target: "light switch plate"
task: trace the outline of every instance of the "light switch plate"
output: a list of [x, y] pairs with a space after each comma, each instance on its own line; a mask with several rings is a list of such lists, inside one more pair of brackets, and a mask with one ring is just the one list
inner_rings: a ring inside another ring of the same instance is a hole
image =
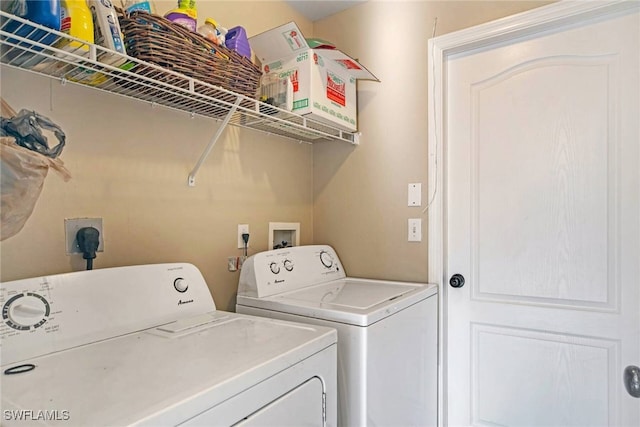
[[408, 221], [408, 242], [420, 242], [422, 239], [421, 225], [422, 221], [421, 218], [409, 218]]
[[409, 183], [408, 186], [408, 206], [412, 207], [413, 206], [421, 206], [421, 183]]

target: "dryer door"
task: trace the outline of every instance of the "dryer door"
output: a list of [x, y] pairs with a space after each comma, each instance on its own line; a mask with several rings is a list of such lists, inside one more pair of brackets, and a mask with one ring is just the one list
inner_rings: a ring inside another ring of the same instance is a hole
[[235, 425], [244, 427], [269, 425], [285, 427], [288, 426], [294, 427], [301, 426], [316, 426], [320, 427], [324, 426], [324, 397], [322, 381], [318, 377], [314, 377], [277, 399]]

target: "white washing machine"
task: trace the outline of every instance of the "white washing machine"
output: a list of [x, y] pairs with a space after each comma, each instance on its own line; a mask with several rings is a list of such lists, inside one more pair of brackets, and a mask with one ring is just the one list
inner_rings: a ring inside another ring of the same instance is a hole
[[258, 253], [246, 260], [241, 271], [236, 308], [237, 312], [330, 327], [338, 330], [338, 424], [344, 426], [434, 426], [437, 422], [437, 286], [427, 284], [348, 278], [335, 251], [329, 246], [316, 245], [288, 248]]
[[2, 425], [119, 426], [130, 425], [173, 426], [178, 425], [241, 426], [336, 426], [336, 332], [332, 329], [218, 311], [200, 271], [191, 264], [159, 264], [87, 271], [2, 283], [0, 287], [2, 364], [1, 379]]

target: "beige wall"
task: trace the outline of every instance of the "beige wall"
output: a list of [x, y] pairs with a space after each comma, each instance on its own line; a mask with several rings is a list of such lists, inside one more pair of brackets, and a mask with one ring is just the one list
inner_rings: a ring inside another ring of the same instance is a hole
[[[236, 247], [236, 229], [239, 222], [251, 225], [250, 254], [266, 249], [268, 221], [301, 222], [301, 244], [328, 243], [336, 247], [350, 275], [424, 281], [427, 276], [427, 244], [406, 242], [406, 225], [408, 217], [419, 217], [419, 209], [406, 207], [406, 189], [408, 182], [423, 182], [423, 202], [426, 198], [427, 154], [427, 40], [431, 35], [434, 16], [438, 17], [437, 35], [537, 6], [540, 2], [369, 2], [313, 25], [282, 2], [199, 1], [199, 18], [210, 16], [230, 27], [243, 24], [250, 36], [293, 19], [305, 34], [325, 38], [361, 60], [383, 83], [359, 83], [359, 115], [362, 143], [357, 148], [343, 143], [322, 143], [310, 146], [243, 129], [228, 128], [197, 175], [194, 189], [186, 185], [187, 176], [218, 126], [216, 122], [130, 100], [2, 67], [1, 94], [16, 109], [29, 108], [51, 118], [65, 130], [68, 143], [61, 157], [74, 178], [66, 184], [53, 173], [49, 175], [33, 215], [19, 234], [0, 243], [1, 281], [84, 269], [84, 261], [78, 256], [65, 255], [64, 218], [103, 217], [105, 249], [95, 261], [95, 268], [148, 263], [182, 261], [194, 263], [204, 274], [219, 308], [233, 310], [238, 274], [226, 271], [226, 257], [242, 254]], [[158, 1], [159, 11], [168, 10], [174, 2]]]
[[[359, 129], [362, 133], [361, 145], [354, 147], [333, 143], [314, 144], [314, 241], [334, 245], [349, 275], [356, 276], [421, 281], [427, 281], [427, 216], [422, 214], [422, 208], [407, 207], [407, 185], [421, 181], [423, 208], [432, 195], [428, 194], [427, 179], [428, 150], [427, 131], [428, 56], [427, 41], [432, 36], [434, 21], [437, 16], [436, 36], [540, 6], [549, 2], [505, 1], [488, 2], [484, 1], [377, 1], [373, 0], [315, 23], [313, 35], [332, 41], [344, 51], [357, 58], [380, 79], [381, 83], [362, 81], [358, 83]], [[407, 242], [407, 218], [423, 218], [423, 242]]]
[[[187, 178], [217, 127], [217, 122], [176, 112], [69, 84], [62, 86], [59, 82], [2, 67], [1, 94], [16, 109], [29, 108], [49, 117], [66, 131], [67, 144], [61, 157], [74, 178], [66, 184], [53, 173], [48, 176], [34, 213], [20, 233], [0, 243], [1, 281], [84, 269], [84, 260], [78, 255], [70, 257], [65, 254], [64, 218], [101, 217], [104, 222], [105, 253], [99, 253], [94, 268], [147, 263], [183, 261], [193, 263], [203, 272], [219, 309], [234, 309], [238, 275], [227, 271], [227, 257], [241, 255], [236, 238], [237, 223], [250, 224], [250, 253], [267, 249], [268, 221], [301, 222], [301, 243], [312, 244], [312, 147], [248, 130], [229, 127], [197, 174], [195, 188], [187, 187]], [[239, 7], [238, 2], [198, 2], [200, 18], [211, 16], [227, 26], [243, 25], [251, 35], [294, 20], [306, 31], [312, 31], [311, 24], [282, 2], [245, 2], [251, 13]], [[158, 10], [168, 10], [175, 2], [159, 2]]]

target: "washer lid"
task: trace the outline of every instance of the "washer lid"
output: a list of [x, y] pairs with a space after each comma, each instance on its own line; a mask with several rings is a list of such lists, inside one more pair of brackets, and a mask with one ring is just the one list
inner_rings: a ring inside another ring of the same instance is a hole
[[364, 285], [367, 289], [363, 289], [363, 283], [350, 280], [341, 280], [334, 282], [293, 292], [281, 298], [284, 299], [309, 303], [319, 303], [319, 306], [326, 307], [333, 307], [348, 310], [366, 310], [383, 303], [391, 301], [416, 289], [416, 285], [411, 285], [391, 284], [383, 282], [371, 282]]
[[238, 305], [265, 309], [360, 326], [368, 326], [403, 309], [437, 293], [436, 285], [417, 283], [399, 282], [353, 278], [345, 278], [269, 297], [261, 298], [238, 296]]

